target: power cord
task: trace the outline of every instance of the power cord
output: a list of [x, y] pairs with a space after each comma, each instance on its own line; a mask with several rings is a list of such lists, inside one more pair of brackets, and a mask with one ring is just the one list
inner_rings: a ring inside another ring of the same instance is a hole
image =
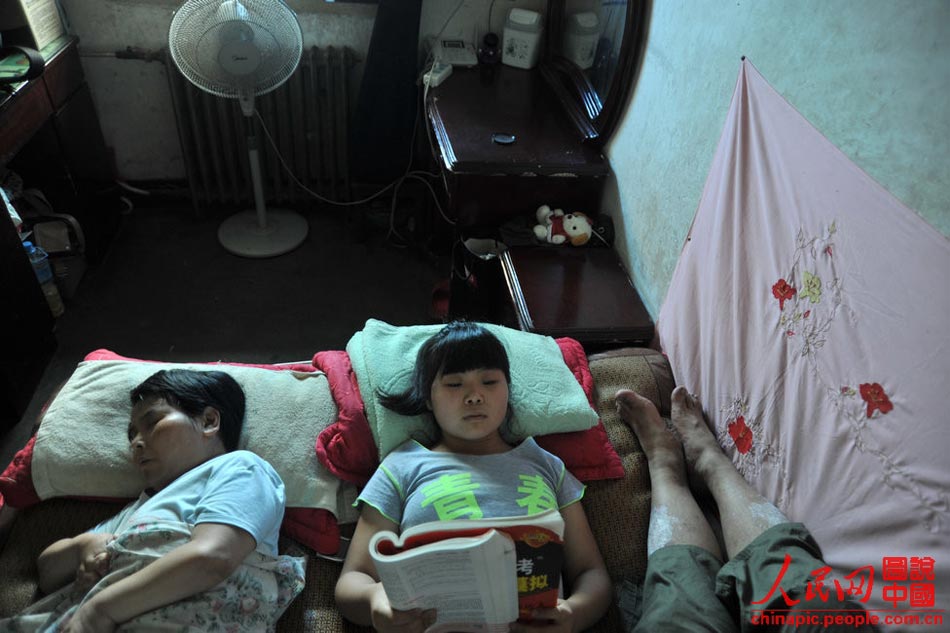
[[[423, 183], [428, 189], [441, 218], [452, 227], [456, 224], [445, 212], [431, 183], [423, 177], [442, 178], [444, 187], [448, 190], [448, 183], [444, 173], [434, 174], [424, 171], [413, 171], [411, 168], [414, 157], [416, 135], [418, 130], [420, 112], [424, 111], [429, 87], [429, 83], [423, 80], [425, 71], [430, 70], [435, 58], [435, 47], [430, 47], [417, 83], [423, 83], [423, 90], [421, 107], [417, 109], [410, 141], [409, 153], [406, 170], [403, 175], [371, 195], [360, 200], [344, 202], [330, 199], [310, 189], [299, 180], [285, 160], [259, 112], [255, 107], [254, 113], [266, 137], [284, 170], [295, 184], [309, 195], [323, 202], [337, 206], [351, 206], [362, 205], [375, 199], [392, 189], [392, 200], [390, 209], [388, 240], [395, 236], [404, 242], [401, 246], [405, 246], [412, 242], [396, 231], [395, 220], [398, 191], [407, 179], [417, 180]], [[460, 0], [446, 19], [434, 38], [435, 43], [465, 3], [465, 0]], [[432, 141], [431, 130], [426, 125], [427, 139], [431, 147]]]
[[255, 108], [254, 113], [258, 120], [264, 133], [284, 170], [290, 177], [295, 184], [308, 194], [317, 199], [326, 203], [338, 206], [353, 206], [363, 204], [372, 200], [381, 195], [394, 186], [398, 180], [391, 182], [375, 193], [361, 200], [353, 201], [339, 201], [330, 199], [317, 193], [309, 188], [299, 180], [285, 160], [258, 110]]
[[601, 241], [605, 245], [609, 247], [612, 246], [608, 241], [595, 230], [593, 230], [591, 234]]
[[[432, 38], [433, 46], [439, 41], [439, 39], [451, 21], [462, 7], [466, 0], [460, 0], [457, 4], [446, 20], [445, 20], [437, 34]], [[430, 57], [434, 52], [434, 48], [430, 50]]]
[[[493, 10], [496, 0], [491, 0], [489, 7], [488, 18], [488, 27], [486, 32], [494, 32], [492, 28], [492, 22]], [[510, 0], [508, 1], [514, 1]]]
[[[329, 204], [337, 206], [353, 206], [365, 204], [377, 198], [393, 188], [390, 212], [389, 231], [385, 239], [389, 240], [394, 236], [407, 244], [411, 243], [395, 229], [395, 219], [398, 190], [407, 179], [419, 180], [425, 184], [432, 196], [433, 201], [443, 220], [448, 224], [454, 226], [455, 222], [444, 212], [433, 186], [422, 176], [439, 177], [439, 175], [424, 171], [413, 171], [411, 167], [414, 158], [415, 142], [420, 116], [420, 109], [416, 111], [410, 143], [409, 154], [405, 173], [373, 194], [360, 200], [352, 201], [343, 201], [333, 200], [315, 192], [299, 180], [285, 160], [279, 149], [259, 111], [255, 108], [254, 113], [257, 118], [266, 137], [284, 170], [295, 184], [312, 197]], [[427, 125], [427, 138], [431, 143], [431, 137], [428, 133]]]

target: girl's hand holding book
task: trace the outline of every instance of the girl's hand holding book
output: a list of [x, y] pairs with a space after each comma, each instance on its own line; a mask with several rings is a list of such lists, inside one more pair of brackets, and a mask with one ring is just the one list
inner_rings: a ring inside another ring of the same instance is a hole
[[556, 607], [536, 609], [532, 614], [533, 621], [529, 624], [520, 622], [513, 623], [510, 628], [511, 633], [531, 633], [536, 631], [546, 633], [573, 633], [574, 614], [569, 603], [565, 600], [559, 599]]
[[393, 609], [390, 604], [382, 585], [378, 583], [376, 591], [371, 599], [371, 616], [373, 628], [380, 633], [422, 633], [436, 621], [436, 612], [432, 610], [425, 611], [418, 609], [403, 611]]

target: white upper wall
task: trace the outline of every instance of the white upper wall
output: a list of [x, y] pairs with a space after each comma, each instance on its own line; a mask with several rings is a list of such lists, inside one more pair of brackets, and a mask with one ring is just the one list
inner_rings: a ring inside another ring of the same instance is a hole
[[[174, 11], [184, 0], [61, 0], [75, 34], [79, 36], [82, 61], [108, 144], [114, 148], [119, 176], [127, 180], [160, 180], [185, 178], [185, 172], [168, 88], [166, 70], [162, 63], [115, 59], [113, 52], [131, 47], [154, 51], [166, 46], [168, 29]], [[458, 0], [423, 0], [420, 24], [420, 42], [441, 33], [444, 38], [462, 38], [476, 43], [490, 27], [500, 33], [509, 10], [516, 7], [544, 12], [548, 0]], [[303, 31], [306, 46], [349, 46], [363, 60], [369, 48], [378, 5], [359, 3], [328, 3], [323, 0], [289, 0], [288, 5], [297, 12]], [[354, 71], [357, 81], [363, 73], [359, 65]]]
[[[115, 59], [113, 52], [131, 47], [155, 51], [167, 46], [168, 30], [174, 10], [183, 3], [175, 0], [61, 0], [72, 30], [80, 39], [79, 48], [83, 66], [96, 106], [107, 143], [114, 148], [119, 176], [127, 180], [151, 180], [184, 179], [185, 170], [169, 91], [165, 65], [161, 63]], [[369, 46], [377, 5], [327, 3], [322, 0], [291, 0], [288, 4], [297, 12], [302, 28], [305, 46], [349, 46], [363, 59]]]

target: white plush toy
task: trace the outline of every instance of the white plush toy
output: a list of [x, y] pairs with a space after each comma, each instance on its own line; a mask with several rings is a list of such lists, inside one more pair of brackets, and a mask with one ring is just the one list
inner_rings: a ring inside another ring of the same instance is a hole
[[538, 239], [554, 244], [562, 244], [569, 241], [573, 246], [580, 246], [586, 244], [591, 238], [593, 231], [593, 226], [588, 216], [580, 212], [565, 214], [562, 209], [552, 209], [547, 205], [542, 205], [535, 211], [538, 224], [534, 226], [534, 233]]

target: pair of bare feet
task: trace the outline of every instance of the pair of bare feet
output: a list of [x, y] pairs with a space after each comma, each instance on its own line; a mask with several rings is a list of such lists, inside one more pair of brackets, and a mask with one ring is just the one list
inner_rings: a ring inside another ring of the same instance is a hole
[[646, 455], [652, 475], [658, 469], [669, 469], [680, 472], [688, 472], [696, 485], [715, 477], [717, 471], [725, 465], [732, 466], [728, 458], [722, 451], [705, 421], [700, 400], [680, 385], [672, 393], [671, 419], [672, 427], [668, 426], [650, 400], [630, 390], [619, 390], [615, 397], [618, 411], [622, 419], [635, 433]]
[[700, 401], [683, 387], [677, 387], [672, 393], [671, 428], [667, 425], [652, 402], [630, 390], [619, 390], [615, 397], [618, 411], [622, 419], [636, 434], [647, 458], [651, 478], [652, 506], [648, 553], [666, 545], [687, 544], [702, 547], [723, 559], [719, 542], [693, 495], [693, 490], [711, 495], [716, 504], [721, 522], [723, 545], [728, 558], [732, 557], [768, 528], [788, 520], [783, 514], [748, 484], [719, 445], [705, 420]]

